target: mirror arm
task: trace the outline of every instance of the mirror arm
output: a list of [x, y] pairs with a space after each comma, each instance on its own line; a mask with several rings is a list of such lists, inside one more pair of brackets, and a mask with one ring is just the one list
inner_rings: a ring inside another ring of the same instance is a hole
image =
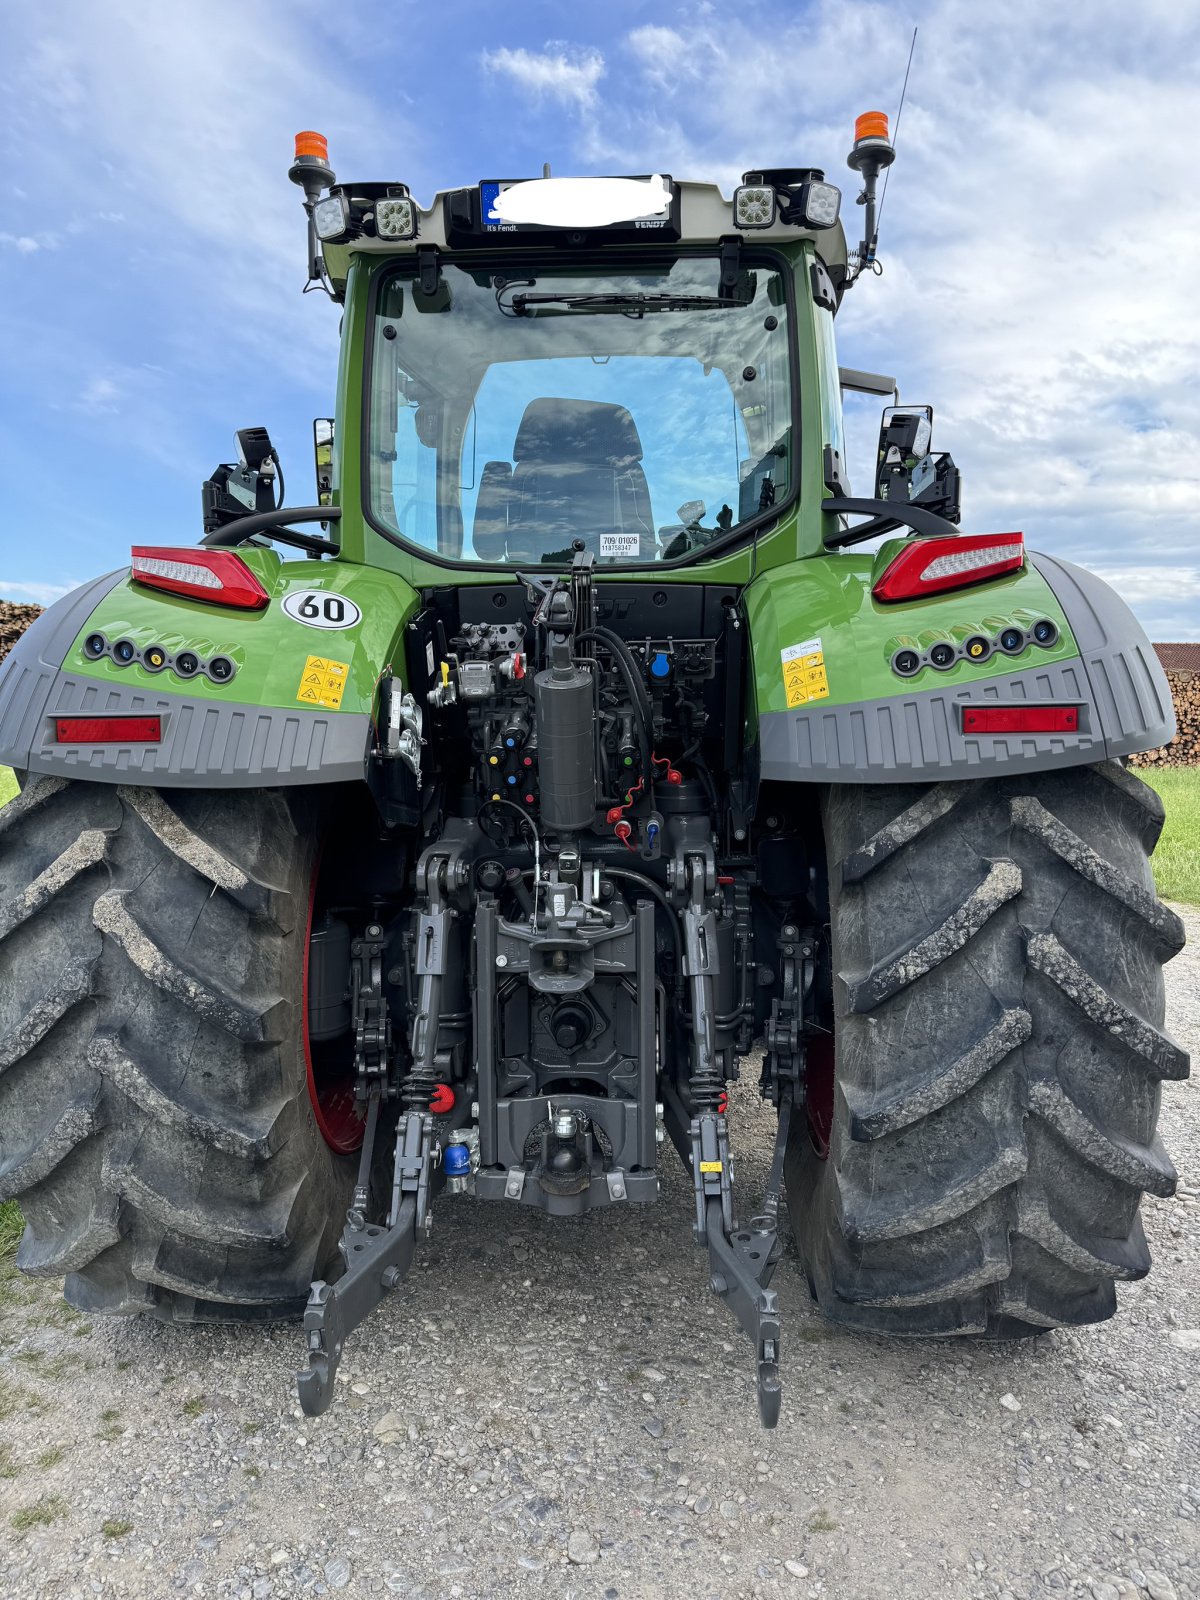
[[259, 533], [270, 533], [281, 541], [316, 554], [337, 554], [340, 546], [319, 536], [293, 532], [285, 525], [295, 522], [328, 522], [340, 519], [343, 508], [332, 506], [311, 507], [297, 507], [254, 513], [236, 519], [205, 535], [200, 544], [207, 547], [229, 547], [239, 545]]
[[945, 518], [914, 504], [866, 498], [851, 498], [835, 496], [822, 500], [821, 510], [831, 515], [848, 514], [868, 515], [868, 522], [836, 532], [825, 539], [826, 548], [835, 548], [860, 542], [907, 525], [916, 533], [936, 537], [957, 536], [960, 530]]

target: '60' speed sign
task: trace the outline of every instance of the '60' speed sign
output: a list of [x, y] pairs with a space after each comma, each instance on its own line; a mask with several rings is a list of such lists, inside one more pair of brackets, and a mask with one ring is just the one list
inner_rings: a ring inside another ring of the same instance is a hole
[[288, 617], [307, 626], [325, 630], [345, 629], [356, 625], [361, 619], [361, 611], [355, 603], [344, 596], [333, 592], [307, 590], [290, 593], [283, 601], [283, 610]]

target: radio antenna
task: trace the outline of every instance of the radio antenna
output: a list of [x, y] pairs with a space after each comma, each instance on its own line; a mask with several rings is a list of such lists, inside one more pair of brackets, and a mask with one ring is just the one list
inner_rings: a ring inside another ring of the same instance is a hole
[[[898, 138], [899, 129], [916, 43], [918, 28], [914, 26], [899, 105], [893, 127], [892, 142], [894, 148]], [[878, 228], [881, 223], [883, 210], [890, 177], [890, 166], [885, 173], [884, 184], [880, 200], [876, 231], [876, 237], [878, 237]]]

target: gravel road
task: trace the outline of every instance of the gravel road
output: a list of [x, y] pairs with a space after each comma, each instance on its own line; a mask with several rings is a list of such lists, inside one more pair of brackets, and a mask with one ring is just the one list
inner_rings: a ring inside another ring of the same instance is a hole
[[[707, 1291], [703, 1260], [689, 1242], [689, 1192], [681, 1170], [669, 1166], [660, 1203], [636, 1226], [629, 1212], [556, 1223], [534, 1213], [441, 1200], [434, 1241], [399, 1294], [351, 1341], [334, 1410], [318, 1422], [301, 1419], [291, 1382], [301, 1346], [296, 1328], [183, 1329], [142, 1322], [86, 1323], [47, 1284], [0, 1280], [0, 1595], [6, 1600], [75, 1596], [559, 1596], [806, 1596], [834, 1600], [1075, 1594], [1106, 1600], [1200, 1596], [1200, 1081], [1165, 1085], [1162, 1133], [1182, 1176], [1177, 1199], [1144, 1203], [1156, 1270], [1124, 1288], [1113, 1322], [1020, 1345], [896, 1343], [835, 1332], [818, 1319], [792, 1259], [776, 1275], [784, 1317], [784, 1418], [774, 1435], [757, 1428], [748, 1347]], [[1200, 1059], [1200, 914], [1191, 911], [1189, 950], [1168, 968], [1169, 1027]], [[734, 1097], [742, 1192], [762, 1191], [768, 1124], [750, 1086]]]

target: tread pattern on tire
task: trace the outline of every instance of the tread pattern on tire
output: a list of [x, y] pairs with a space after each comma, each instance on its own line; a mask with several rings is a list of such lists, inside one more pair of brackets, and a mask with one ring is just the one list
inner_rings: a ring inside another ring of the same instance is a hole
[[1115, 1310], [1115, 1281], [1143, 1277], [1151, 1262], [1138, 1210], [1142, 1192], [1170, 1196], [1176, 1174], [1155, 1130], [1162, 1080], [1186, 1077], [1189, 1057], [1165, 1031], [1161, 965], [1184, 944], [1181, 919], [1156, 897], [1148, 861], [1164, 817], [1159, 796], [1116, 762], [1092, 768], [932, 786], [834, 787], [826, 795], [837, 1048], [834, 1115], [828, 1160], [821, 1161], [799, 1117], [788, 1148], [787, 1183], [794, 1230], [814, 1294], [832, 1319], [885, 1333], [1003, 1335], [1099, 1320]]
[[347, 1164], [324, 1146], [309, 1104], [297, 1006], [315, 828], [305, 797], [269, 791], [153, 791], [31, 777], [21, 794], [0, 811], [0, 1198], [19, 1198], [26, 1224], [16, 1263], [28, 1273], [66, 1277], [67, 1299], [90, 1313], [150, 1312], [165, 1319], [204, 1320], [296, 1314], [302, 1308], [310, 1280], [329, 1267], [350, 1182]]

